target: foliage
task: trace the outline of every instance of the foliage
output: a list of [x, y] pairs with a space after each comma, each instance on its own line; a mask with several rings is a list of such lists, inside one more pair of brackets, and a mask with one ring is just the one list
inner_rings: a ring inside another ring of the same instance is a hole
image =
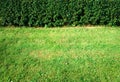
[[2, 21], [1, 24], [5, 26], [6, 25], [26, 26], [64, 26], [68, 25], [72, 26], [81, 25], [115, 25], [120, 26], [120, 0], [0, 0], [0, 17]]

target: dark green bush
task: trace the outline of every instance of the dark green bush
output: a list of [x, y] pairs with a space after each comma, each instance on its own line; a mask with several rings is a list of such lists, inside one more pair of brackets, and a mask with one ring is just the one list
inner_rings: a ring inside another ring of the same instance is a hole
[[8, 25], [23, 26], [53, 26], [51, 27], [58, 26], [64, 26], [68, 25], [72, 26], [81, 25], [111, 25], [120, 26], [120, 0], [0, 0], [0, 24], [4, 26]]

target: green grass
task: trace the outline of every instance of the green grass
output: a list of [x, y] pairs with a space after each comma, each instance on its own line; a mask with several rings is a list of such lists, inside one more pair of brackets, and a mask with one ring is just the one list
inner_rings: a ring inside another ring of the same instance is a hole
[[104, 28], [39, 28], [0, 28], [0, 82], [12, 82], [10, 81], [17, 82], [120, 82], [120, 28], [102, 27]]

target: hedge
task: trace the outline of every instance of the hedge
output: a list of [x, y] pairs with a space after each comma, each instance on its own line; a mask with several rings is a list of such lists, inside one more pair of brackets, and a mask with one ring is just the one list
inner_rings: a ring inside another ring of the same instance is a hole
[[83, 25], [109, 25], [120, 26], [120, 0], [0, 0], [0, 24], [4, 26], [12, 25], [19, 26], [41, 26], [39, 27], [49, 26], [53, 27], [58, 26], [64, 26], [68, 25], [72, 26]]

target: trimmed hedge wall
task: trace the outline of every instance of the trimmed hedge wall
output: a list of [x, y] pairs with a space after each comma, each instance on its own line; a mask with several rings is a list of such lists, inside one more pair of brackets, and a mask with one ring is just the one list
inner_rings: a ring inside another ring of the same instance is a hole
[[0, 0], [0, 21], [1, 25], [5, 26], [9, 25], [22, 26], [41, 26], [39, 27], [48, 26], [53, 26], [51, 27], [58, 26], [64, 26], [68, 25], [72, 26], [81, 25], [111, 25], [120, 26], [120, 0]]

